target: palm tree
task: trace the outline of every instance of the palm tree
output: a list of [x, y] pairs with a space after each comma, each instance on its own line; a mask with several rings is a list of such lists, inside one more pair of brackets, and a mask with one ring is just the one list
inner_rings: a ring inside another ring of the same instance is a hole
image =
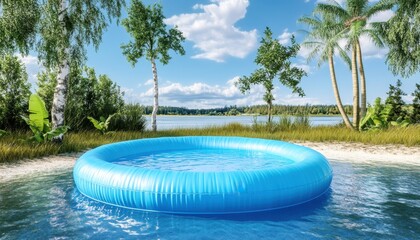
[[334, 64], [334, 53], [337, 51], [346, 63], [350, 66], [350, 60], [344, 49], [339, 46], [338, 41], [341, 37], [344, 26], [337, 21], [337, 18], [330, 14], [326, 14], [322, 16], [306, 17], [301, 17], [298, 21], [307, 25], [311, 28], [311, 32], [305, 31], [307, 34], [307, 39], [301, 44], [313, 49], [312, 50], [308, 57], [308, 61], [319, 55], [318, 64], [318, 68], [323, 64], [321, 63], [328, 61], [329, 65], [330, 75], [335, 98], [336, 100], [337, 106], [346, 126], [351, 129], [354, 129], [343, 107], [337, 83]]
[[[331, 4], [318, 4], [315, 11], [325, 14], [331, 14], [337, 17], [345, 28], [347, 42], [347, 46], [352, 52], [352, 57], [351, 61], [353, 85], [353, 124], [355, 128], [358, 128], [360, 119], [360, 115], [364, 116], [366, 112], [366, 83], [360, 43], [360, 38], [364, 35], [370, 37], [376, 45], [383, 47], [383, 42], [381, 41], [379, 33], [370, 27], [367, 22], [370, 18], [379, 12], [393, 8], [393, 3], [385, 0], [380, 1], [374, 4], [370, 4], [368, 0], [347, 0], [345, 6], [342, 6], [334, 0], [330, 0]], [[359, 84], [358, 77], [360, 73], [361, 81], [361, 96], [360, 113], [359, 110]], [[357, 69], [359, 66], [359, 74]]]

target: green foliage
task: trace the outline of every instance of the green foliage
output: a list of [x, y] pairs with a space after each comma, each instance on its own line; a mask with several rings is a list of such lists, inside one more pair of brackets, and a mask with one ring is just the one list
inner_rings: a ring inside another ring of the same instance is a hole
[[[68, 5], [65, 11], [61, 12], [60, 5], [62, 1], [44, 1], [38, 5], [38, 9], [41, 13], [39, 19], [39, 27], [37, 48], [38, 56], [43, 62], [46, 68], [53, 68], [57, 67], [66, 59], [72, 63], [75, 63], [81, 66], [86, 59], [86, 46], [92, 45], [97, 49], [102, 39], [102, 35], [112, 18], [116, 17], [120, 17], [121, 9], [124, 4], [125, 0], [78, 0], [76, 1], [66, 1]], [[65, 49], [69, 49], [68, 53]]]
[[35, 35], [40, 12], [38, 0], [0, 0], [0, 56], [7, 54], [13, 54], [16, 50], [24, 54], [28, 54], [35, 41]]
[[388, 116], [388, 121], [396, 121], [399, 119], [403, 119], [408, 118], [408, 113], [404, 110], [403, 105], [404, 107], [405, 103], [402, 99], [402, 96], [408, 95], [401, 90], [402, 83], [401, 80], [398, 80], [396, 86], [390, 85], [389, 87], [389, 91], [387, 92], [388, 96], [384, 103], [387, 105], [391, 105], [392, 107]]
[[134, 131], [145, 132], [146, 128], [147, 121], [143, 115], [143, 108], [138, 104], [125, 104], [121, 111], [116, 114], [112, 119], [109, 126], [109, 129], [115, 131]]
[[[36, 83], [38, 87], [37, 92], [38, 95], [44, 100], [47, 111], [51, 111], [52, 107], [53, 97], [55, 88], [57, 84], [57, 72], [53, 71], [42, 71], [44, 72], [39, 72], [37, 76], [37, 83]], [[71, 84], [70, 86], [69, 86], [71, 89]], [[71, 81], [72, 77], [70, 80]]]
[[48, 117], [49, 116], [47, 110], [46, 110], [44, 101], [41, 99], [39, 95], [35, 94], [31, 94], [29, 102], [29, 121], [31, 124], [31, 126], [33, 126], [37, 129], [42, 132], [46, 131], [45, 132], [50, 130], [50, 125]]
[[4, 130], [1, 130], [0, 128], [0, 137], [5, 136], [9, 133], [8, 132]]
[[106, 120], [102, 115], [99, 119], [99, 121], [95, 119], [92, 117], [87, 117], [87, 119], [89, 119], [97, 130], [99, 130], [102, 134], [106, 134], [104, 133], [108, 132], [108, 128], [111, 120], [113, 118], [114, 114], [111, 115], [110, 114]]
[[323, 63], [328, 61], [330, 56], [332, 59], [336, 51], [344, 61], [350, 68], [350, 59], [348, 55], [345, 50], [339, 44], [339, 40], [343, 37], [340, 33], [344, 30], [345, 26], [341, 24], [338, 18], [331, 14], [327, 13], [324, 13], [319, 15], [315, 15], [312, 17], [305, 16], [300, 18], [298, 21], [301, 23], [305, 24], [312, 29], [309, 31], [302, 31], [307, 34], [307, 38], [305, 40], [301, 45], [312, 49], [308, 56], [308, 62], [315, 58], [319, 56], [318, 63], [319, 68]]
[[380, 97], [376, 98], [373, 106], [368, 108], [366, 115], [361, 121], [360, 126], [360, 131], [375, 131], [380, 130], [387, 129], [390, 125], [400, 127], [406, 127], [409, 125], [409, 121], [402, 118], [404, 117], [399, 117], [395, 120], [390, 120], [391, 113], [393, 112], [393, 105], [389, 104], [382, 104]]
[[[73, 65], [70, 75], [65, 113], [65, 123], [75, 130], [90, 129], [91, 125], [90, 121], [86, 119], [86, 115], [98, 118], [101, 116], [108, 116], [121, 110], [124, 104], [123, 97], [120, 87], [107, 76], [105, 75], [101, 75], [97, 76], [93, 68], [85, 67], [82, 69]], [[57, 72], [44, 72], [38, 75], [38, 85], [39, 87], [37, 91], [46, 101], [46, 106], [51, 109], [54, 90], [57, 80], [56, 81]]]
[[172, 49], [173, 50], [181, 55], [185, 55], [185, 51], [181, 44], [185, 39], [180, 31], [176, 27], [168, 30], [164, 21], [165, 18], [160, 4], [155, 4], [151, 6], [146, 6], [139, 0], [132, 0], [131, 5], [128, 10], [128, 17], [122, 21], [122, 24], [133, 39], [128, 44], [124, 44], [121, 46], [123, 53], [127, 58], [128, 61], [134, 66], [140, 58], [145, 56], [147, 60], [152, 61], [159, 59], [162, 64], [167, 64], [171, 58], [168, 52]]
[[387, 0], [394, 3], [395, 3], [397, 7], [395, 14], [388, 22], [381, 24], [376, 24], [374, 25], [381, 33], [389, 49], [386, 61], [391, 71], [396, 75], [398, 74], [404, 77], [408, 77], [414, 74], [420, 70], [420, 28], [418, 27], [420, 24], [420, 1], [416, 0]]
[[28, 78], [25, 67], [18, 59], [16, 56], [6, 55], [4, 56], [0, 56], [0, 129], [13, 130], [20, 129], [26, 125], [19, 116], [25, 113], [28, 105], [28, 100], [30, 93], [30, 85], [27, 79]]
[[69, 130], [69, 126], [62, 126], [55, 129], [51, 130], [51, 125], [48, 119], [48, 113], [45, 107], [44, 101], [36, 94], [31, 94], [29, 102], [29, 118], [25, 117], [26, 116], [21, 116], [24, 121], [25, 121], [32, 131], [34, 135], [29, 139], [40, 143], [52, 141], [52, 139], [58, 136], [65, 134]]
[[420, 124], [420, 84], [416, 84], [416, 88], [412, 95], [414, 97], [413, 102], [413, 110], [411, 116], [411, 122], [414, 124]]
[[296, 67], [292, 67], [290, 59], [296, 56], [300, 47], [295, 41], [294, 36], [291, 39], [291, 46], [282, 46], [277, 39], [273, 39], [271, 30], [267, 27], [265, 31], [265, 36], [262, 38], [255, 62], [260, 68], [258, 69], [248, 77], [246, 76], [241, 77], [236, 84], [242, 93], [250, 91], [252, 85], [263, 85], [266, 91], [264, 95], [264, 100], [268, 106], [269, 123], [271, 120], [271, 112], [272, 104], [275, 99], [272, 93], [274, 86], [273, 80], [277, 78], [281, 84], [289, 88], [291, 88], [293, 93], [297, 93], [301, 96], [304, 96], [304, 92], [298, 85], [302, 77], [306, 75], [305, 71]]

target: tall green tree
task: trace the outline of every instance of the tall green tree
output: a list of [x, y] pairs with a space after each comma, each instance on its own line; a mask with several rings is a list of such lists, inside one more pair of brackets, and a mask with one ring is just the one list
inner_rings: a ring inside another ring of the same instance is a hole
[[[47, 69], [57, 69], [57, 84], [55, 88], [51, 113], [53, 129], [64, 125], [66, 97], [69, 77], [71, 71], [70, 66], [77, 65], [82, 65], [86, 58], [86, 46], [91, 44], [97, 49], [101, 41], [102, 35], [112, 18], [116, 17], [120, 17], [121, 8], [124, 4], [124, 0], [56, 0], [52, 1], [43, 1], [38, 5], [40, 14], [37, 40], [37, 49], [39, 58]], [[63, 138], [61, 134], [55, 141], [61, 142]]]
[[402, 96], [408, 95], [401, 89], [402, 84], [401, 80], [398, 80], [395, 86], [390, 84], [388, 93], [386, 94], [388, 95], [385, 101], [385, 104], [389, 104], [392, 108], [388, 116], [388, 121], [396, 121], [402, 118], [404, 118], [408, 115], [406, 111], [405, 111], [403, 107], [405, 103], [402, 98]]
[[[367, 24], [367, 21], [373, 17], [376, 13], [393, 8], [393, 4], [387, 1], [380, 1], [371, 5], [370, 0], [346, 0], [344, 6], [342, 6], [334, 0], [329, 4], [319, 3], [314, 11], [326, 14], [331, 14], [338, 17], [346, 29], [341, 33], [347, 40], [347, 44], [348, 48], [351, 48], [351, 64], [353, 84], [353, 124], [356, 129], [358, 129], [360, 117], [366, 115], [366, 84], [360, 39], [363, 36], [367, 36], [378, 46], [383, 47], [383, 43], [381, 39], [378, 31]], [[360, 75], [360, 81], [361, 95], [359, 88], [359, 73]]]
[[411, 122], [415, 124], [420, 124], [420, 84], [416, 84], [416, 88], [412, 95], [414, 97], [413, 102], [413, 111], [411, 115]]
[[156, 4], [147, 7], [139, 0], [133, 0], [128, 10], [128, 17], [121, 22], [133, 39], [130, 42], [121, 46], [123, 53], [131, 64], [135, 66], [139, 58], [146, 57], [147, 61], [151, 61], [154, 85], [154, 102], [151, 120], [153, 132], [157, 130], [156, 118], [159, 106], [158, 101], [158, 77], [157, 73], [156, 60], [160, 60], [163, 65], [167, 64], [171, 58], [168, 51], [172, 49], [172, 50], [181, 55], [185, 55], [185, 51], [181, 44], [185, 39], [180, 31], [176, 27], [169, 30], [164, 22], [165, 17], [162, 12], [162, 5]]
[[304, 96], [304, 90], [298, 86], [302, 77], [307, 75], [305, 71], [297, 67], [293, 67], [290, 59], [296, 56], [300, 48], [299, 43], [298, 45], [292, 35], [290, 47], [281, 45], [277, 39], [273, 39], [272, 32], [268, 26], [265, 30], [255, 61], [259, 68], [249, 76], [242, 76], [236, 84], [242, 93], [244, 93], [250, 90], [252, 85], [263, 85], [265, 89], [264, 100], [267, 104], [268, 108], [268, 122], [270, 123], [272, 119], [272, 109], [273, 101], [275, 100], [272, 92], [274, 89], [274, 79], [277, 78], [281, 84], [289, 88], [291, 88], [293, 93], [296, 93], [300, 96]]
[[339, 33], [343, 31], [344, 27], [333, 15], [326, 14], [322, 16], [305, 17], [299, 18], [299, 22], [303, 23], [309, 26], [310, 30], [305, 32], [308, 34], [306, 39], [301, 45], [308, 47], [312, 50], [308, 57], [308, 61], [309, 61], [318, 56], [318, 68], [325, 62], [328, 61], [332, 85], [337, 106], [345, 124], [350, 129], [354, 129], [344, 109], [341, 99], [337, 83], [337, 80], [335, 72], [334, 59], [334, 55], [337, 51], [344, 61], [350, 66], [350, 59], [344, 49], [339, 46], [338, 42], [341, 38]]
[[24, 124], [20, 116], [25, 115], [28, 105], [28, 101], [30, 94], [30, 85], [26, 78], [28, 78], [24, 64], [15, 56], [7, 55], [0, 57], [0, 129], [15, 130], [21, 128]]
[[0, 56], [4, 56], [6, 54], [11, 54], [18, 51], [26, 55], [33, 46], [35, 42], [35, 38], [37, 25], [40, 14], [40, 10], [38, 0], [0, 0]]
[[409, 77], [420, 70], [420, 1], [416, 0], [387, 0], [388, 2], [396, 4], [397, 8], [393, 17], [388, 22], [376, 25], [382, 34], [389, 49], [386, 61], [390, 69], [395, 75], [399, 74], [404, 77]]

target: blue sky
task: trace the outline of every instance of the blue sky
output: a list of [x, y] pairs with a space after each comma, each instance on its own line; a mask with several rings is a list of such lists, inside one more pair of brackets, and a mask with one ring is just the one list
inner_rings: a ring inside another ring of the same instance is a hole
[[[241, 106], [263, 104], [262, 98], [264, 91], [261, 87], [254, 87], [249, 94], [242, 95], [233, 83], [240, 77], [252, 73], [257, 67], [254, 62], [258, 46], [266, 26], [270, 27], [274, 35], [283, 44], [288, 44], [290, 36], [294, 34], [299, 44], [306, 37], [298, 31], [306, 27], [296, 22], [301, 16], [310, 15], [319, 0], [295, 0], [291, 1], [271, 0], [185, 0], [181, 1], [167, 0], [145, 0], [146, 5], [157, 2], [162, 4], [168, 27], [177, 25], [187, 39], [183, 44], [187, 55], [181, 56], [171, 53], [172, 59], [168, 65], [157, 64], [160, 88], [160, 105], [194, 108], [209, 108], [236, 105]], [[105, 74], [118, 84], [125, 93], [126, 101], [149, 105], [153, 103], [152, 88], [152, 73], [150, 63], [141, 58], [134, 68], [126, 60], [121, 51], [120, 44], [127, 43], [130, 39], [123, 26], [113, 23], [108, 29], [97, 52], [92, 47], [88, 48], [88, 66], [95, 68], [97, 74]], [[308, 72], [308, 76], [303, 78], [301, 85], [307, 95], [302, 98], [292, 94], [290, 90], [276, 82], [275, 97], [274, 104], [335, 104], [328, 68], [326, 64], [318, 68], [316, 62], [306, 63], [307, 49], [301, 49], [298, 57], [292, 60], [295, 65], [301, 67]], [[384, 60], [388, 49], [379, 49], [366, 39], [361, 39], [367, 82], [367, 94], [368, 102], [372, 102], [377, 96], [385, 98], [389, 84], [395, 84], [398, 77], [389, 72]], [[351, 72], [339, 58], [335, 59], [338, 82], [343, 102], [348, 105], [352, 103]], [[33, 56], [24, 57], [32, 83], [36, 73], [39, 69]], [[403, 81], [403, 89], [407, 93], [413, 92], [416, 83], [420, 82], [420, 74]], [[391, 10], [377, 15], [374, 20], [386, 20], [393, 15]], [[412, 97], [408, 96], [404, 100], [411, 102]]]

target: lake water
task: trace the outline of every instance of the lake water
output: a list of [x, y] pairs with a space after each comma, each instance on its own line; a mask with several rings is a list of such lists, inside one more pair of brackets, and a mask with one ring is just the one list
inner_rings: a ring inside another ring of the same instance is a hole
[[322, 197], [306, 204], [281, 210], [252, 214], [209, 216], [191, 216], [164, 214], [138, 211], [109, 206], [86, 198], [75, 189], [71, 170], [45, 175], [37, 175], [8, 182], [0, 182], [0, 239], [209, 239], [353, 239], [418, 239], [420, 235], [420, 168], [404, 166], [379, 166], [340, 162], [331, 160], [334, 176], [330, 191]]
[[[225, 125], [231, 123], [238, 123], [249, 126], [254, 123], [254, 116], [191, 116], [186, 116], [182, 115], [178, 116], [172, 116], [162, 115], [164, 116], [157, 115], [157, 123], [158, 129], [163, 130], [179, 128], [200, 128], [212, 126], [220, 126]], [[342, 118], [339, 116], [312, 116], [309, 117], [311, 126], [328, 125], [334, 125], [338, 124], [342, 122]], [[256, 116], [257, 121], [262, 123], [267, 122], [267, 116]], [[151, 129], [150, 120], [150, 116], [145, 116], [148, 122], [148, 129]], [[273, 121], [279, 121], [279, 117], [275, 115]]]

